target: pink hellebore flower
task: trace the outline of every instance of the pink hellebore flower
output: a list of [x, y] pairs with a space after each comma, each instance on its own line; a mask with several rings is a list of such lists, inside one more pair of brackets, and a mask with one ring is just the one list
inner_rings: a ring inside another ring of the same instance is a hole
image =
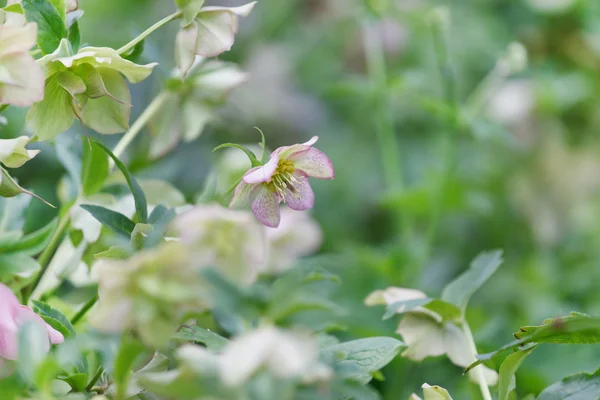
[[18, 331], [20, 326], [29, 321], [42, 324], [48, 333], [48, 343], [46, 349], [47, 352], [50, 348], [50, 343], [57, 344], [64, 342], [64, 336], [59, 332], [44, 322], [42, 318], [33, 312], [31, 308], [20, 304], [17, 298], [9, 288], [0, 283], [0, 367], [2, 367], [6, 360], [17, 360], [18, 350]]
[[236, 188], [235, 193], [230, 206], [234, 206], [240, 199], [250, 197], [252, 210], [257, 219], [266, 226], [276, 228], [280, 222], [280, 213], [279, 204], [284, 201], [291, 210], [302, 211], [310, 209], [314, 206], [314, 194], [308, 180], [308, 176], [323, 179], [334, 179], [334, 170], [332, 164], [326, 155], [312, 146], [319, 139], [315, 135], [311, 140], [302, 144], [280, 147], [271, 153], [269, 161], [264, 165], [250, 169]]

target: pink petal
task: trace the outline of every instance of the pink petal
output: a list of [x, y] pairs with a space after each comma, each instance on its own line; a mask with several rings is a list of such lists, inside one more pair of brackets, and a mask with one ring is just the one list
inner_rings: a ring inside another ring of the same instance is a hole
[[243, 177], [243, 181], [250, 184], [254, 184], [258, 183], [269, 182], [271, 178], [276, 170], [279, 162], [279, 157], [277, 154], [273, 154], [267, 163], [260, 167], [256, 167], [249, 170]]
[[280, 213], [279, 206], [280, 200], [276, 193], [261, 185], [260, 187], [256, 188], [252, 196], [253, 197], [252, 204], [252, 210], [257, 219], [264, 225], [270, 227], [277, 227], [280, 222]]
[[49, 341], [47, 346], [46, 351], [48, 351], [50, 347], [50, 341], [54, 344], [58, 344], [64, 342], [64, 336], [46, 323], [43, 319], [30, 308], [21, 304], [17, 309], [17, 323], [19, 326], [28, 321], [32, 321], [40, 324], [44, 327], [48, 334]]
[[15, 318], [16, 311], [20, 304], [17, 298], [11, 290], [6, 286], [0, 283], [0, 358], [15, 360], [17, 356], [17, 346], [18, 348], [17, 337], [18, 327]]
[[287, 159], [294, 154], [300, 152], [307, 150], [318, 141], [318, 136], [313, 136], [310, 140], [302, 144], [297, 144], [290, 146], [286, 146], [280, 147], [273, 152], [271, 156], [278, 154], [281, 159]]
[[307, 150], [292, 155], [288, 158], [293, 161], [295, 168], [304, 172], [309, 176], [321, 179], [333, 179], [335, 175], [334, 169], [332, 163], [326, 155], [318, 149], [312, 147]]
[[18, 338], [17, 340], [18, 327], [12, 317], [10, 319], [0, 320], [0, 359], [16, 360], [18, 352]]
[[232, 208], [240, 206], [246, 203], [251, 193], [258, 184], [247, 184], [242, 180], [235, 189], [234, 194], [230, 202], [229, 207]]
[[299, 181], [293, 184], [294, 191], [286, 190], [284, 195], [286, 204], [293, 210], [302, 211], [310, 209], [314, 207], [314, 193], [308, 181], [308, 177], [302, 173], [296, 172], [293, 176]]

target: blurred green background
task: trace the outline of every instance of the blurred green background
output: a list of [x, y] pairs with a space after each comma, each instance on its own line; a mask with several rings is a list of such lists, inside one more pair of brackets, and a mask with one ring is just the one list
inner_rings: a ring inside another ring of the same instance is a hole
[[[317, 202], [314, 212], [326, 235], [322, 253], [333, 254], [327, 265], [343, 277], [337, 296], [349, 309], [343, 336], [393, 335], [398, 320], [380, 322], [381, 310], [365, 307], [362, 300], [373, 290], [390, 286], [417, 287], [433, 297], [482, 250], [504, 248], [506, 264], [472, 301], [468, 315], [481, 353], [490, 351], [507, 342], [521, 325], [539, 324], [544, 318], [568, 314], [571, 310], [600, 314], [600, 200], [600, 1], [591, 0], [451, 0], [439, 3], [421, 0], [260, 0], [251, 17], [244, 19], [233, 50], [220, 58], [238, 63], [251, 74], [250, 82], [233, 92], [229, 103], [219, 111], [219, 119], [194, 143], [182, 145], [159, 161], [148, 157], [149, 136], [141, 135], [126, 157], [137, 176], [168, 179], [193, 201], [217, 156], [210, 149], [225, 141], [249, 143], [258, 141], [254, 125], [264, 130], [270, 148], [320, 136], [318, 147], [330, 156], [337, 171], [334, 182], [314, 182]], [[120, 46], [175, 9], [171, 0], [80, 0], [82, 41], [96, 46]], [[375, 383], [386, 400], [405, 399], [424, 382], [445, 386], [457, 399], [480, 398], [474, 385], [468, 383], [461, 370], [444, 359], [427, 359], [421, 365], [399, 358], [384, 370], [386, 381]], [[600, 350], [597, 346], [545, 346], [527, 359], [517, 376], [519, 394], [537, 393], [545, 386], [572, 372], [597, 370]], [[174, 23], [148, 38], [142, 62], [160, 61], [151, 79], [133, 87], [133, 119], [153, 99], [173, 67], [173, 43], [178, 24]], [[510, 42], [522, 42], [530, 56], [527, 68], [499, 83], [496, 90], [483, 97], [481, 112], [464, 123], [470, 96], [496, 66]], [[63, 171], [52, 150], [44, 152], [16, 173], [21, 184], [56, 202], [56, 184]], [[436, 47], [434, 8], [448, 7], [447, 46]], [[22, 134], [24, 110], [8, 109], [9, 126], [1, 128], [3, 137]], [[52, 219], [53, 211], [39, 203], [29, 213], [30, 230]], [[450, 69], [440, 72], [439, 59], [446, 48]], [[445, 89], [455, 89], [457, 107], [445, 100]], [[241, 5], [241, 0], [225, 0], [206, 4]], [[67, 135], [83, 133], [76, 123]], [[104, 137], [108, 144], [115, 144], [119, 137]]]

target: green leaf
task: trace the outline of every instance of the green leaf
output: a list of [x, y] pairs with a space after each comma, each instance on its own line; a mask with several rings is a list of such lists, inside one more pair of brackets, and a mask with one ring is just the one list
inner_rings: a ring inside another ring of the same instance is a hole
[[434, 299], [427, 304], [423, 307], [430, 310], [441, 316], [444, 321], [459, 321], [462, 316], [461, 310], [454, 305], [448, 302], [438, 299]]
[[109, 174], [109, 159], [107, 153], [95, 142], [84, 140], [82, 142], [83, 147], [82, 168], [81, 176], [83, 195], [87, 197], [99, 192]]
[[143, 223], [148, 223], [148, 208], [145, 195], [140, 186], [133, 176], [129, 172], [125, 165], [114, 155], [110, 149], [100, 142], [95, 140], [91, 140], [94, 142], [108, 154], [108, 156], [112, 158], [116, 165], [122, 172], [126, 180], [134, 198], [137, 217], [138, 222]]
[[63, 377], [59, 377], [59, 379], [69, 384], [74, 391], [79, 392], [83, 392], [87, 385], [88, 378], [88, 374], [84, 373], [76, 373]]
[[174, 339], [187, 341], [204, 344], [209, 350], [220, 351], [229, 343], [229, 340], [209, 330], [201, 328], [197, 326], [183, 326], [173, 337]]
[[123, 235], [129, 239], [135, 227], [135, 223], [122, 214], [100, 206], [85, 204], [80, 207], [87, 211], [105, 226], [117, 233]]
[[495, 251], [484, 252], [478, 255], [471, 263], [469, 269], [447, 285], [442, 293], [441, 299], [447, 302], [454, 304], [464, 311], [470, 298], [496, 271], [502, 262], [502, 250], [493, 250]]
[[530, 326], [521, 328], [521, 331], [516, 333], [517, 340], [511, 342], [505, 345], [493, 352], [477, 356], [478, 361], [468, 367], [467, 371], [497, 355], [502, 352], [517, 349], [530, 343], [573, 344], [595, 344], [600, 343], [600, 317], [596, 316], [590, 316], [579, 313], [573, 313], [569, 316], [549, 319], [539, 326]]
[[65, 22], [57, 8], [48, 0], [23, 0], [21, 2], [25, 17], [28, 22], [35, 22], [38, 27], [37, 43], [43, 54], [48, 54], [53, 52], [59, 45], [61, 39], [67, 37], [67, 31]]
[[40, 102], [33, 104], [27, 114], [27, 124], [41, 141], [49, 140], [68, 129], [72, 124], [75, 115], [71, 106], [71, 95], [62, 88], [55, 75], [46, 79], [44, 94], [44, 99]]
[[[66, 333], [65, 337], [75, 336], [76, 332], [70, 321], [64, 314], [45, 303], [35, 300], [32, 301], [35, 310], [42, 318], [47, 317], [52, 319], [56, 321], [62, 325], [66, 329]], [[64, 330], [56, 328], [53, 324], [49, 324], [64, 334], [65, 334]]]
[[131, 97], [130, 92], [124, 77], [117, 70], [106, 68], [98, 68], [98, 73], [102, 79], [103, 84], [110, 96], [106, 95], [98, 98], [89, 98], [83, 111], [83, 119], [86, 125], [98, 132], [104, 134], [113, 134], [125, 132], [129, 127], [129, 122], [131, 107]]
[[0, 197], [10, 198], [16, 196], [20, 194], [27, 194], [36, 198], [40, 200], [50, 206], [55, 207], [40, 197], [33, 193], [25, 189], [18, 185], [16, 181], [12, 178], [4, 168], [0, 167]]
[[510, 393], [515, 389], [515, 373], [527, 356], [534, 350], [535, 346], [533, 346], [525, 350], [516, 352], [508, 356], [501, 365], [499, 370], [498, 393], [498, 400], [508, 400]]
[[581, 400], [596, 399], [600, 398], [600, 369], [593, 374], [579, 373], [566, 377], [560, 381], [553, 384], [545, 389], [537, 398], [537, 400]]
[[352, 377], [362, 383], [367, 384], [372, 378], [372, 373], [376, 372], [384, 367], [396, 357], [402, 349], [406, 347], [404, 343], [398, 340], [387, 337], [371, 337], [338, 344], [322, 349], [321, 353], [323, 357], [336, 359], [338, 367], [344, 367], [357, 368], [358, 372]]
[[116, 398], [121, 399], [125, 399], [129, 382], [133, 374], [132, 371], [133, 365], [136, 360], [143, 352], [145, 348], [140, 342], [129, 338], [123, 340], [115, 360], [113, 376], [117, 389], [117, 394]]
[[58, 12], [61, 17], [64, 20], [62, 21], [66, 20], [66, 9], [65, 0], [49, 0]]
[[118, 246], [112, 246], [107, 250], [93, 255], [95, 259], [105, 259], [120, 260], [124, 260], [130, 257], [134, 253], [128, 247]]
[[144, 51], [145, 45], [145, 40], [143, 40], [139, 42], [127, 53], [123, 54], [121, 54], [122, 58], [123, 58], [132, 62], [137, 62], [140, 58]]
[[81, 43], [81, 35], [78, 21], [75, 21], [71, 26], [69, 29], [68, 35], [68, 39], [74, 52], [76, 52], [79, 50]]
[[36, 272], [40, 270], [40, 265], [35, 259], [22, 253], [0, 254], [0, 280], [6, 281], [16, 276], [27, 279], [33, 276]]
[[51, 238], [58, 224], [58, 220], [54, 219], [52, 222], [42, 228], [19, 239], [19, 240], [8, 245], [4, 245], [0, 242], [0, 253], [19, 253], [31, 256], [37, 255], [45, 249]]

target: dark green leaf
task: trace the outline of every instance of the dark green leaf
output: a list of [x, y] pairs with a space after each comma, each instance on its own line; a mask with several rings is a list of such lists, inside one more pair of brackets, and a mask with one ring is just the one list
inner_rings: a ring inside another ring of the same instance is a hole
[[138, 62], [140, 58], [144, 51], [145, 45], [145, 40], [143, 40], [139, 42], [126, 54], [121, 54], [121, 58], [122, 57], [127, 60], [134, 62]]
[[117, 398], [122, 399], [126, 398], [127, 389], [132, 373], [132, 369], [135, 361], [137, 360], [138, 356], [142, 354], [145, 348], [141, 343], [132, 339], [124, 339], [121, 345], [115, 360], [113, 376], [117, 389]]
[[80, 207], [87, 211], [105, 226], [117, 233], [123, 235], [129, 239], [135, 227], [135, 223], [122, 214], [100, 206], [90, 205], [85, 205], [85, 204]]
[[146, 198], [141, 188], [137, 182], [129, 172], [125, 165], [102, 143], [93, 139], [89, 139], [94, 142], [108, 154], [113, 160], [116, 166], [120, 169], [124, 176], [134, 197], [136, 211], [138, 222], [143, 223], [148, 223], [148, 218], [147, 203]]
[[172, 337], [175, 339], [204, 344], [208, 349], [218, 351], [222, 350], [229, 342], [229, 340], [209, 330], [201, 328], [197, 326], [184, 326]]
[[[57, 321], [66, 329], [66, 333], [66, 337], [71, 336], [75, 336], [76, 332], [70, 321], [64, 314], [45, 303], [39, 301], [33, 300], [32, 302], [35, 310], [42, 318], [47, 317]], [[64, 334], [65, 333], [62, 329], [56, 328], [53, 324], [49, 324]]]
[[600, 369], [593, 374], [579, 373], [566, 377], [560, 381], [553, 384], [545, 389], [537, 398], [537, 400], [588, 400], [600, 398]]
[[525, 327], [521, 328], [521, 331], [515, 334], [518, 339], [509, 343], [493, 352], [477, 356], [478, 361], [469, 366], [467, 371], [502, 352], [517, 349], [532, 343], [571, 344], [595, 344], [600, 343], [600, 317], [596, 316], [590, 316], [578, 313], [572, 313], [570, 316], [550, 319], [545, 321], [542, 325]]
[[0, 253], [20, 253], [31, 256], [36, 255], [43, 251], [49, 242], [56, 228], [58, 223], [57, 219], [54, 219], [51, 223], [40, 229], [21, 238], [17, 241], [9, 244], [4, 244], [0, 243]]
[[82, 184], [82, 188], [84, 196], [90, 196], [100, 191], [105, 181], [109, 174], [109, 163], [108, 155], [103, 149], [99, 147], [97, 142], [84, 140], [82, 142], [83, 147], [82, 170], [81, 176]]
[[37, 44], [43, 54], [48, 54], [53, 52], [59, 45], [61, 39], [67, 37], [67, 31], [65, 23], [59, 12], [49, 0], [22, 0], [22, 5], [25, 17], [28, 22], [34, 22], [38, 25]]
[[70, 43], [74, 53], [75, 53], [79, 50], [81, 43], [81, 37], [78, 20], [77, 22], [76, 20], [71, 26], [69, 29], [68, 35], [68, 39]]
[[371, 337], [338, 344], [322, 349], [321, 353], [324, 358], [335, 360], [338, 367], [348, 368], [351, 370], [356, 370], [352, 377], [362, 383], [368, 383], [372, 378], [372, 373], [376, 372], [384, 367], [396, 357], [402, 349], [406, 347], [404, 343], [396, 339], [387, 337]]
[[493, 250], [495, 251], [484, 252], [478, 255], [471, 263], [469, 269], [462, 274], [457, 278], [446, 286], [442, 293], [441, 299], [445, 301], [453, 304], [462, 309], [466, 308], [469, 299], [496, 271], [502, 262], [502, 250]]
[[88, 379], [88, 375], [84, 373], [77, 373], [64, 377], [59, 377], [59, 379], [69, 384], [74, 391], [78, 392], [82, 392], [86, 389]]

